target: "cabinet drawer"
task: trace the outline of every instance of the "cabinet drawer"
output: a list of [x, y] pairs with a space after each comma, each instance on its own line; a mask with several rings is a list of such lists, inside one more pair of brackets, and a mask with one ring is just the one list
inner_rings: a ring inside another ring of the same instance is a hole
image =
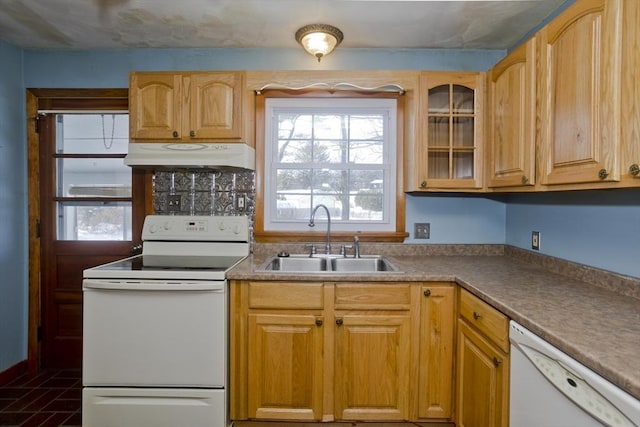
[[356, 283], [338, 283], [335, 288], [335, 308], [338, 310], [409, 310], [411, 305], [411, 284], [403, 283], [392, 284]]
[[323, 284], [311, 282], [307, 283], [265, 282], [250, 282], [248, 285], [248, 307], [251, 309], [322, 309], [324, 305], [323, 292]]
[[460, 316], [470, 324], [477, 328], [477, 330], [493, 341], [504, 351], [508, 353], [509, 348], [508, 331], [508, 318], [503, 314], [486, 303], [465, 290], [461, 289], [460, 306]]

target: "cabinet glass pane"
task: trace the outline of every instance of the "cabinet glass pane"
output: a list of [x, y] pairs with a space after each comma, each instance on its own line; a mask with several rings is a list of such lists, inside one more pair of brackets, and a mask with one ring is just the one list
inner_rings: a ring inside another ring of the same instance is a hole
[[450, 85], [442, 85], [436, 87], [429, 90], [428, 105], [428, 114], [448, 114], [450, 111], [450, 89]]
[[453, 114], [473, 114], [474, 110], [474, 90], [464, 86], [458, 85], [453, 85]]
[[474, 117], [460, 117], [453, 119], [453, 146], [468, 147], [474, 147]]
[[428, 130], [428, 145], [432, 146], [449, 147], [449, 134], [450, 130], [449, 125], [449, 117], [429, 117]]
[[467, 152], [453, 152], [453, 179], [473, 179], [474, 175], [474, 153], [471, 151]]
[[428, 178], [433, 179], [449, 179], [449, 151], [431, 151], [430, 149], [429, 154], [428, 163]]

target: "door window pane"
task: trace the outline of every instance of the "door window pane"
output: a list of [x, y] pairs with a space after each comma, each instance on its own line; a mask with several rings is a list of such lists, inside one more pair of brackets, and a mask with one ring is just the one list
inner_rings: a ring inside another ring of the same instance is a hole
[[56, 150], [55, 154], [57, 214], [57, 235], [59, 240], [131, 240], [132, 206], [132, 179], [131, 168], [125, 165], [123, 159], [127, 152], [128, 138], [128, 115], [124, 113], [108, 114], [81, 113], [83, 114], [60, 114], [56, 116]]

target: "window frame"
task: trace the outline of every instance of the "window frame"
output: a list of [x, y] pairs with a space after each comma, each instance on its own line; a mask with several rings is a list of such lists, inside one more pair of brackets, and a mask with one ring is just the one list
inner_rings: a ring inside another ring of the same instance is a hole
[[332, 230], [332, 240], [337, 241], [350, 241], [356, 233], [362, 241], [381, 242], [403, 242], [408, 235], [405, 229], [405, 198], [403, 187], [404, 115], [404, 98], [401, 94], [393, 92], [339, 90], [332, 91], [322, 90], [301, 90], [274, 89], [256, 92], [256, 179], [255, 202], [254, 237], [256, 242], [262, 243], [277, 242], [305, 242], [323, 239], [325, 234], [323, 229], [315, 231], [295, 231], [265, 230], [265, 211], [268, 207], [265, 203], [266, 169], [265, 171], [266, 149], [265, 133], [267, 117], [266, 100], [270, 98], [360, 98], [364, 99], [387, 98], [395, 99], [397, 103], [395, 169], [395, 200], [390, 201], [391, 208], [395, 210], [395, 231], [358, 231], [356, 226], [352, 229]]

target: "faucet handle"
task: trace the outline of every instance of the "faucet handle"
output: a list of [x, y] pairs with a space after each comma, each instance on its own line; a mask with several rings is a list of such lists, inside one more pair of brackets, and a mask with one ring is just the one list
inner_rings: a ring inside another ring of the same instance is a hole
[[346, 257], [346, 251], [347, 249], [351, 249], [354, 247], [351, 245], [341, 245], [339, 255], [345, 257]]
[[359, 245], [360, 241], [359, 236], [354, 236], [353, 238], [354, 258], [360, 258], [360, 247]]
[[304, 244], [305, 248], [310, 248], [310, 252], [309, 255], [310, 257], [316, 254], [317, 254], [317, 249], [314, 243], [309, 243], [311, 244]]

